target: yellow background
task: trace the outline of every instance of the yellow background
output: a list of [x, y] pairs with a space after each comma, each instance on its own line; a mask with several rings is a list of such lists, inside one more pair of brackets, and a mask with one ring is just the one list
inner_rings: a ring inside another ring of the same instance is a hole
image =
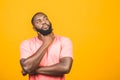
[[32, 17], [36, 12], [41, 11], [47, 14], [51, 21], [53, 25], [54, 31], [56, 34], [69, 37], [72, 41], [73, 43], [74, 55], [74, 63], [71, 71], [70, 74], [66, 75], [67, 76], [67, 80], [120, 80], [120, 8], [120, 4], [119, 0], [0, 0], [0, 80], [27, 80], [28, 76], [24, 77], [21, 74], [21, 68], [19, 62], [20, 55], [19, 48], [20, 44], [23, 40], [28, 39], [36, 35], [35, 30], [34, 32], [32, 28], [31, 21], [30, 23]]

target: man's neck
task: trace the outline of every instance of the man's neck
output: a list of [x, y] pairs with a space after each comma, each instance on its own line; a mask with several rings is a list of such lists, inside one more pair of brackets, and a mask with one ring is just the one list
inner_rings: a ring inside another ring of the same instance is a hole
[[[39, 40], [42, 40], [41, 37], [42, 34], [39, 34], [38, 32], [38, 36], [37, 36]], [[52, 32], [49, 34], [44, 36], [54, 35], [55, 38], [55, 36], [53, 32]]]

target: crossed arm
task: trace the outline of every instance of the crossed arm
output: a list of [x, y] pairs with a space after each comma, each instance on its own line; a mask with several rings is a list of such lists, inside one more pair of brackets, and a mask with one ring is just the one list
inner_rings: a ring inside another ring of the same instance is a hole
[[71, 57], [64, 57], [60, 59], [59, 63], [53, 64], [55, 65], [47, 66], [38, 66], [47, 50], [50, 45], [52, 41], [50, 38], [50, 35], [48, 39], [48, 36], [46, 39], [45, 37], [43, 41], [45, 41], [42, 45], [36, 52], [37, 53], [33, 53], [35, 54], [25, 59], [21, 59], [20, 62], [22, 69], [22, 73], [23, 75], [30, 74], [40, 74], [54, 76], [62, 76], [64, 74], [70, 73], [69, 72], [71, 68], [72, 64], [73, 61]]
[[72, 64], [73, 61], [71, 57], [63, 57], [65, 58], [61, 58], [59, 63], [49, 66], [38, 67], [40, 68], [36, 69], [36, 73], [39, 74], [49, 75], [52, 76], [62, 76], [64, 74], [70, 73], [69, 72], [71, 68]]
[[[61, 58], [60, 61], [60, 62], [50, 66], [34, 66], [30, 67], [32, 65], [30, 64], [34, 65], [36, 64], [33, 64], [38, 62], [32, 62], [34, 63], [29, 62], [29, 60], [30, 62], [32, 58], [30, 59], [30, 57], [28, 62], [30, 65], [30, 66], [28, 66], [26, 65], [25, 67], [27, 67], [29, 68], [26, 68], [25, 69], [23, 65], [23, 70], [24, 70], [23, 75], [30, 74], [41, 74], [53, 76], [62, 76], [64, 74], [70, 73], [69, 72], [71, 68], [72, 64], [73, 61], [71, 57], [63, 57], [65, 58]], [[25, 62], [22, 63], [22, 59], [21, 62], [21, 66], [23, 64], [24, 65]]]
[[[63, 57], [65, 58], [61, 58], [60, 61], [60, 62], [50, 66], [34, 66], [36, 67], [32, 66], [34, 67], [26, 66], [25, 67], [29, 67], [28, 68], [24, 68], [24, 64], [24, 62], [22, 63], [21, 61], [21, 64], [23, 68], [23, 72], [22, 73], [23, 75], [30, 74], [40, 74], [52, 76], [62, 76], [64, 74], [70, 73], [69, 72], [71, 68], [72, 64], [73, 61], [71, 57]], [[22, 62], [22, 59], [21, 60]]]
[[20, 61], [21, 66], [23, 70], [22, 73], [23, 71], [23, 75], [28, 74], [26, 73], [30, 74], [33, 74], [38, 67], [39, 63], [41, 62], [42, 58], [47, 50], [48, 46], [45, 44], [44, 44], [35, 52], [37, 53], [35, 53], [31, 56], [25, 59], [22, 58]]

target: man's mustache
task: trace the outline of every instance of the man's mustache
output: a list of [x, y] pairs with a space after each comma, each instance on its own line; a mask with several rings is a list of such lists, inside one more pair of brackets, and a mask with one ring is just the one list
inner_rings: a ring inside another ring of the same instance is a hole
[[44, 28], [44, 26], [51, 26], [49, 24], [43, 23], [41, 28]]

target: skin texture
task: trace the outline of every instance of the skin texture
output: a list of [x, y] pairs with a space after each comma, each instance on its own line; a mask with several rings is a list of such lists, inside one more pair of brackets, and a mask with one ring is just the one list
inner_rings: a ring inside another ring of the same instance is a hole
[[[64, 57], [60, 59], [59, 63], [54, 64], [50, 66], [38, 66], [46, 52], [48, 48], [52, 43], [53, 42], [55, 37], [52, 31], [50, 34], [46, 35], [45, 36], [38, 32], [37, 31], [38, 35], [38, 38], [43, 41], [42, 47], [41, 45], [38, 50], [31, 56], [27, 58], [22, 58], [20, 61], [20, 62], [22, 69], [22, 74], [25, 75], [27, 74], [34, 75], [40, 74], [52, 76], [61, 76], [70, 72], [70, 71], [73, 61], [71, 57]], [[50, 27], [45, 25], [49, 25], [51, 24], [48, 18], [45, 14], [40, 12], [41, 13], [37, 13], [34, 17], [33, 15], [32, 21], [33, 27], [35, 30], [36, 28], [39, 29], [47, 30]]]

